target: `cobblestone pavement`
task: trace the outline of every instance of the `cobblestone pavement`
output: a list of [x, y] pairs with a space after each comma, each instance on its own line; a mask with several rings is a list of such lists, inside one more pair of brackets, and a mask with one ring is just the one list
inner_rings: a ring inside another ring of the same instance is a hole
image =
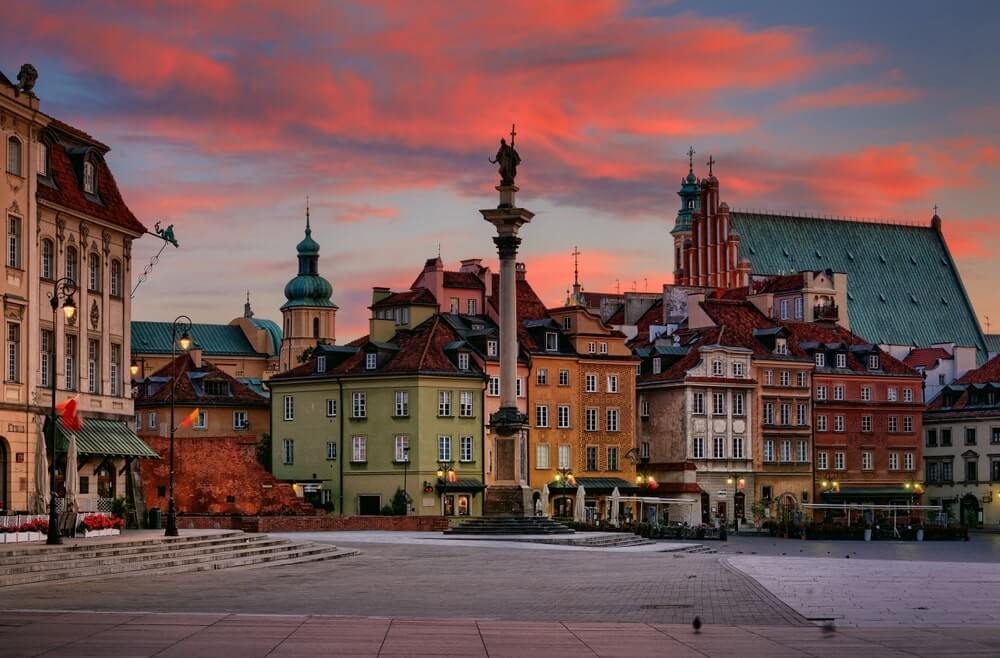
[[269, 615], [13, 612], [0, 616], [0, 656], [105, 656], [224, 657], [349, 655], [358, 656], [506, 656], [521, 658], [536, 656], [721, 656], [852, 656], [985, 656], [1000, 653], [1000, 629], [940, 628], [931, 632], [921, 629], [851, 629], [828, 632], [816, 627], [706, 625], [696, 634], [690, 625], [487, 621], [382, 619], [321, 616]]
[[832, 541], [789, 539], [747, 536], [730, 536], [727, 542], [702, 542], [708, 546], [726, 555], [761, 555], [799, 557], [843, 558], [850, 553], [852, 559], [902, 560], [937, 562], [1000, 562], [1000, 533], [972, 533], [969, 541], [947, 541], [909, 542], [879, 540], [870, 542], [856, 541]]
[[312, 614], [337, 614], [363, 616], [666, 623], [689, 623], [696, 616], [712, 624], [803, 624], [807, 623], [749, 577], [719, 562], [717, 556], [668, 553], [510, 549], [456, 546], [443, 542], [432, 545], [398, 544], [356, 544], [364, 553], [349, 559], [268, 568], [151, 576], [125, 576], [109, 580], [25, 586], [2, 591], [5, 609], [59, 609]]
[[838, 625], [871, 626], [905, 625], [910, 626], [999, 625], [1000, 621], [1000, 599], [996, 595], [1000, 582], [1000, 563], [921, 562], [835, 558], [764, 557], [766, 556], [725, 556], [724, 561], [750, 576], [791, 607], [810, 620], [834, 620]]

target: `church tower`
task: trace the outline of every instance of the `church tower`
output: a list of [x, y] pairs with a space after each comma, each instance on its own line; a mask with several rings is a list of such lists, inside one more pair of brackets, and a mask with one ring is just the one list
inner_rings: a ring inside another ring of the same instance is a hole
[[335, 317], [338, 307], [331, 301], [332, 285], [318, 273], [319, 244], [312, 238], [309, 210], [307, 205], [305, 234], [304, 238], [297, 246], [298, 274], [285, 285], [284, 293], [287, 301], [280, 309], [283, 316], [283, 336], [279, 356], [279, 370], [283, 372], [298, 365], [300, 355], [307, 349], [321, 342], [333, 344], [335, 340]]
[[671, 232], [674, 243], [674, 282], [680, 284], [685, 283], [690, 273], [685, 270], [685, 252], [691, 247], [692, 227], [695, 214], [700, 211], [700, 197], [701, 193], [698, 179], [693, 172], [693, 156], [695, 152], [692, 146], [688, 151], [689, 159], [689, 172], [686, 177], [681, 180], [681, 187], [678, 194], [681, 198], [681, 205], [678, 211], [675, 225]]

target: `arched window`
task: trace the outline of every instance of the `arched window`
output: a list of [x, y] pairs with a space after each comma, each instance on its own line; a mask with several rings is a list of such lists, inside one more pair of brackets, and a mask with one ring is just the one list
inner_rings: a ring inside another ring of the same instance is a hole
[[100, 259], [96, 252], [90, 252], [88, 260], [88, 291], [100, 291], [101, 280]]
[[22, 145], [20, 140], [15, 136], [10, 136], [7, 143], [8, 148], [7, 153], [7, 172], [13, 174], [20, 176], [22, 175]]
[[118, 260], [111, 260], [110, 277], [110, 296], [120, 297], [122, 294], [123, 276], [122, 263]]
[[53, 242], [49, 239], [43, 237], [41, 244], [41, 277], [45, 279], [54, 279], [54, 247]]
[[69, 246], [66, 250], [66, 277], [78, 284], [78, 264], [77, 251], [75, 247]]
[[320, 338], [320, 319], [317, 317], [313, 317], [313, 338]]
[[96, 194], [96, 175], [95, 168], [92, 162], [89, 159], [84, 161], [83, 170], [83, 188], [86, 193]]

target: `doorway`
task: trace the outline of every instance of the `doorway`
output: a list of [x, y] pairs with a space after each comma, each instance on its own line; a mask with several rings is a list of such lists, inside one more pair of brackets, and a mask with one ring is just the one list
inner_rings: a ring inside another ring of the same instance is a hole
[[980, 509], [978, 500], [973, 494], [967, 494], [961, 499], [960, 506], [960, 513], [961, 523], [969, 527], [978, 527], [980, 524]]
[[704, 492], [701, 495], [701, 511], [702, 523], [706, 525], [710, 524], [711, 510], [711, 504], [709, 495]]
[[745, 520], [745, 494], [742, 492], [737, 492], [734, 497], [734, 513], [735, 517], [741, 520]]
[[379, 495], [358, 495], [358, 507], [360, 515], [379, 515], [381, 511], [381, 499]]
[[499, 481], [512, 481], [516, 479], [515, 446], [515, 440], [512, 438], [498, 438], [495, 440], [497, 460], [496, 471], [496, 479]]

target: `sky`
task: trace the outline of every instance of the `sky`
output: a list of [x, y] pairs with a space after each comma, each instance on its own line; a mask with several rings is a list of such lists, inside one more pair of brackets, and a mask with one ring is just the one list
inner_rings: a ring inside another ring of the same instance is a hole
[[[981, 323], [1000, 332], [1000, 298], [992, 288], [1000, 274], [1000, 215], [993, 204], [1000, 179], [1000, 87], [993, 83], [999, 61], [1000, 4], [993, 2], [677, 2], [590, 0], [478, 2], [298, 2], [13, 0], [0, 23], [3, 71], [13, 80], [22, 62], [35, 64], [42, 110], [90, 133], [113, 148], [107, 159], [129, 206], [146, 226], [173, 224], [180, 248], [167, 247], [134, 295], [133, 319], [168, 320], [183, 312], [198, 322], [225, 322], [240, 315], [248, 289], [256, 316], [279, 320], [284, 284], [296, 274], [295, 245], [302, 237], [306, 197], [310, 199], [313, 236], [321, 245], [320, 271], [333, 285], [340, 343], [366, 332], [372, 286], [408, 287], [427, 258], [440, 254], [450, 269], [467, 257], [495, 263], [494, 230], [477, 211], [497, 205], [497, 168], [486, 161], [517, 122], [519, 204], [535, 212], [518, 253], [533, 286], [548, 304], [560, 305], [572, 280], [574, 246], [579, 246], [581, 281], [587, 290], [657, 290], [673, 278], [671, 228], [680, 201], [676, 193], [693, 145], [697, 175], [712, 154], [723, 200], [733, 207], [929, 223], [935, 204]], [[140, 275], [163, 243], [149, 236], [133, 245], [133, 276]]]

